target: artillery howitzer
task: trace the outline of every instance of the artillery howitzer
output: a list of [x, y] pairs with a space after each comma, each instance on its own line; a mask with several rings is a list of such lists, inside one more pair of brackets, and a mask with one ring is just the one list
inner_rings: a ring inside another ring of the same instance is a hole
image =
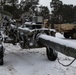
[[[11, 38], [11, 36], [8, 36], [13, 40], [9, 43], [14, 43], [12, 42], [17, 43], [19, 43], [22, 49], [38, 48], [46, 47], [46, 54], [49, 60], [54, 61], [57, 59], [57, 52], [55, 51], [58, 51], [66, 55], [76, 58], [76, 47], [74, 46], [75, 44], [72, 46], [68, 45], [68, 42], [64, 40], [56, 38], [57, 37], [54, 37], [55, 30], [50, 29], [46, 28], [43, 28], [43, 24], [38, 24], [29, 22], [27, 23], [26, 21], [26, 23], [19, 27], [12, 27], [13, 30], [16, 30], [15, 34], [14, 32]], [[60, 41], [62, 42], [59, 42]]]

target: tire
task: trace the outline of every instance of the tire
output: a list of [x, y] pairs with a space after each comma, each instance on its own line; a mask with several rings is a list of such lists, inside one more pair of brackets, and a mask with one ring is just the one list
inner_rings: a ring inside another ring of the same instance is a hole
[[71, 37], [70, 36], [69, 33], [64, 33], [64, 37], [67, 38]]
[[0, 65], [3, 65], [4, 63], [3, 58], [0, 58]]
[[1, 49], [0, 52], [0, 65], [3, 65], [3, 61], [4, 53], [3, 45], [0, 49]]
[[46, 52], [47, 58], [51, 61], [55, 61], [57, 58], [57, 52], [54, 50], [50, 48], [46, 48]]
[[76, 39], [76, 32], [74, 32], [71, 36], [72, 39]]

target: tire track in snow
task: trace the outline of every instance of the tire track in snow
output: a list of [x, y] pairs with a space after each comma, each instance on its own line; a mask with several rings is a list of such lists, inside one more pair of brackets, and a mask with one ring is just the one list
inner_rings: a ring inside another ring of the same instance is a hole
[[65, 69], [67, 70], [64, 71], [65, 75], [76, 75], [76, 67], [72, 66], [69, 67]]
[[11, 75], [15, 75], [17, 72], [13, 66], [14, 65], [9, 65], [8, 64], [7, 69], [10, 73]]

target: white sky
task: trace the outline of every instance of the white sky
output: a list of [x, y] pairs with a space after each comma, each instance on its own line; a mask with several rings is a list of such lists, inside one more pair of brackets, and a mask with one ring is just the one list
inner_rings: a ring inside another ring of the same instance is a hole
[[[51, 0], [40, 0], [39, 4], [41, 5], [48, 6], [49, 10], [51, 10], [50, 5]], [[62, 4], [71, 4], [76, 5], [76, 0], [60, 0], [64, 3]]]

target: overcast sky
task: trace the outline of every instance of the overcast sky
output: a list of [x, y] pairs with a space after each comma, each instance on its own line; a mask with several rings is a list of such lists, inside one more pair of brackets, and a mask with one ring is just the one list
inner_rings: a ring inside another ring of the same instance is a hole
[[[39, 4], [42, 5], [50, 7], [49, 8], [49, 10], [51, 10], [50, 5], [51, 0], [39, 0]], [[71, 4], [76, 5], [76, 0], [60, 0], [64, 3], [62, 4]]]

